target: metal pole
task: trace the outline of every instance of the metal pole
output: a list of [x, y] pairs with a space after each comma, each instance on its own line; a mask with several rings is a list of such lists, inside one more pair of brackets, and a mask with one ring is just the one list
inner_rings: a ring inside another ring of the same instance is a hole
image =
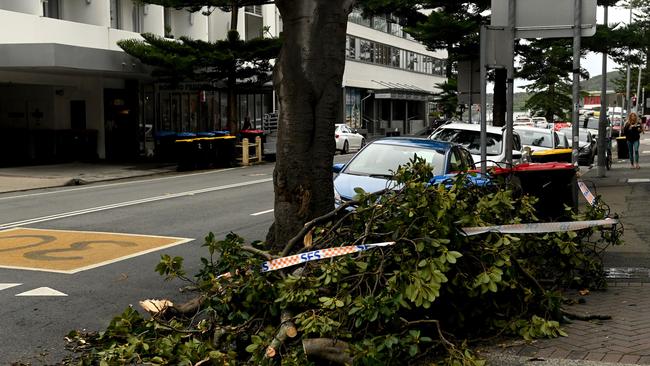
[[[572, 133], [573, 137], [572, 148], [572, 163], [577, 167], [578, 161], [579, 137], [579, 110], [580, 72], [580, 65], [581, 33], [581, 18], [582, 0], [574, 0], [574, 18], [573, 41], [573, 81], [572, 98], [573, 102], [572, 125]], [[577, 198], [573, 201], [577, 202]]]
[[[605, 136], [607, 128], [607, 59], [608, 55], [607, 52], [603, 52], [602, 57], [602, 72], [601, 95], [601, 103], [598, 132], [599, 136]], [[606, 177], [606, 163], [605, 154], [599, 152], [605, 152], [607, 141], [604, 137], [597, 140], [597, 149], [598, 153], [597, 158], [597, 177]], [[604, 5], [604, 25], [608, 27], [608, 6]]]
[[640, 99], [641, 97], [641, 85], [642, 67], [640, 66], [639, 65], [638, 74], [637, 89], [636, 94], [636, 98], [637, 102], [636, 103], [635, 110], [638, 115], [639, 107], [641, 104], [642, 100]]
[[[631, 88], [630, 84], [631, 74], [631, 69], [629, 61], [628, 60], [627, 68], [626, 91], [626, 121], [631, 111]], [[629, 21], [628, 25], [632, 23], [632, 14], [633, 16], [631, 4], [630, 6], [629, 13]], [[628, 58], [630, 57], [631, 53], [631, 49], [628, 49]]]
[[513, 132], [513, 112], [514, 90], [514, 45], [516, 21], [516, 0], [509, 0], [508, 27], [510, 36], [508, 40], [509, 44], [509, 62], [507, 66], [507, 79], [506, 122], [506, 140], [504, 145], [505, 151], [505, 159], [508, 164], [512, 164], [512, 155], [513, 143], [512, 138]]
[[[472, 112], [473, 96], [473, 92], [472, 88], [473, 82], [472, 78], [473, 74], [473, 69], [474, 68], [470, 67], [470, 72], [469, 81], [470, 87], [468, 107], [468, 120], [469, 124], [472, 124]], [[474, 63], [470, 63], [471, 66]]]
[[481, 172], [482, 174], [486, 174], [486, 162], [487, 156], [486, 152], [487, 136], [487, 123], [486, 119], [487, 115], [487, 103], [486, 80], [487, 78], [486, 61], [487, 31], [486, 26], [481, 26], [480, 33], [480, 109], [480, 140]]

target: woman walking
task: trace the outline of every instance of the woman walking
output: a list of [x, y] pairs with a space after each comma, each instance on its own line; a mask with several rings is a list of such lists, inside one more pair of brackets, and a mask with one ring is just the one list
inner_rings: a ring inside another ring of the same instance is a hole
[[638, 115], [633, 112], [629, 114], [628, 119], [623, 128], [623, 133], [626, 138], [631, 166], [631, 168], [639, 169], [639, 146], [640, 134], [644, 132], [642, 127], [639, 122]]

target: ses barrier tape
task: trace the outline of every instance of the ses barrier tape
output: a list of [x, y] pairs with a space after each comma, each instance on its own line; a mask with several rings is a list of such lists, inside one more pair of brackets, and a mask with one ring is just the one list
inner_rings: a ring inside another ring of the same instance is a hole
[[593, 206], [596, 202], [596, 198], [590, 191], [584, 182], [580, 181], [578, 181], [578, 186], [588, 203]]
[[[613, 225], [618, 223], [618, 220], [609, 218], [601, 220], [567, 222], [535, 223], [462, 228], [461, 233], [466, 236], [471, 236], [491, 232], [518, 234], [540, 233], [574, 231], [599, 226]], [[346, 255], [367, 250], [378, 247], [392, 246], [396, 242], [384, 242], [382, 243], [348, 246], [323, 249], [285, 257], [279, 258], [262, 263], [261, 272], [268, 272], [277, 270], [312, 261]], [[593, 195], [582, 181], [578, 181], [578, 186], [589, 203], [594, 206], [596, 200]], [[232, 276], [231, 273], [225, 273], [216, 278], [228, 278]]]
[[307, 262], [340, 256], [363, 251], [374, 248], [394, 245], [396, 242], [384, 242], [382, 243], [348, 246], [331, 248], [318, 250], [276, 259], [262, 263], [262, 267], [261, 272], [269, 272]]
[[577, 221], [565, 222], [537, 223], [518, 224], [491, 226], [462, 228], [461, 233], [466, 236], [471, 236], [491, 232], [496, 232], [504, 234], [526, 234], [537, 233], [560, 232], [581, 230], [592, 227], [611, 225], [617, 224], [619, 220], [607, 218], [602, 220]]

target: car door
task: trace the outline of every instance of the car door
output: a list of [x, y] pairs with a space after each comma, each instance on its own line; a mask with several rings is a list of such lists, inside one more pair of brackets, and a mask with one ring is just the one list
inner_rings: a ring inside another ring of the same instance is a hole
[[362, 137], [354, 130], [348, 127], [347, 128], [349, 132], [349, 139], [350, 147], [355, 149], [359, 149], [361, 147], [361, 143]]

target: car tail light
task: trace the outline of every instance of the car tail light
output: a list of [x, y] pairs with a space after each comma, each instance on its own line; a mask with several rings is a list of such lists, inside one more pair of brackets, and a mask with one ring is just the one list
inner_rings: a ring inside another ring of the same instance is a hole
[[335, 138], [339, 138], [339, 134], [335, 134]]

